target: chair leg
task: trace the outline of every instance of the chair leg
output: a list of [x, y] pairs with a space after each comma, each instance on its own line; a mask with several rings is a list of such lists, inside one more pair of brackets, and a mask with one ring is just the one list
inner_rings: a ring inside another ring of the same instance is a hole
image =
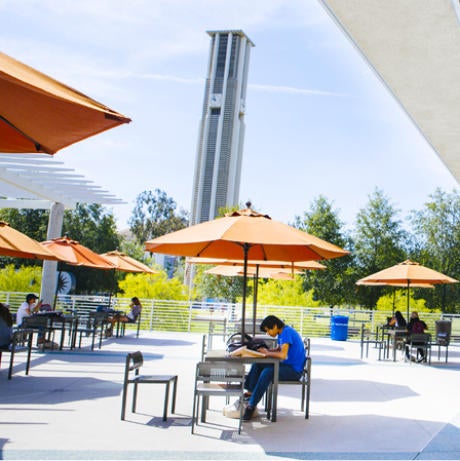
[[305, 380], [305, 376], [302, 383], [301, 396], [301, 411], [305, 410], [304, 409], [305, 401], [305, 394], [306, 388], [305, 390], [306, 385], [304, 380]]
[[166, 421], [167, 419], [167, 412], [169, 397], [170, 385], [170, 381], [168, 381], [165, 385], [164, 407], [163, 410], [163, 421]]
[[124, 383], [123, 389], [122, 400], [121, 419], [121, 420], [125, 420], [125, 414], [127, 395], [127, 390], [128, 384], [126, 383]]
[[171, 413], [174, 414], [175, 412], [176, 399], [177, 391], [177, 382], [178, 378], [179, 377], [175, 376], [173, 382], [173, 393], [171, 405]]
[[133, 391], [132, 408], [132, 412], [135, 413], [136, 411], [137, 396], [138, 390], [138, 385], [136, 381], [134, 384]]
[[194, 429], [195, 423], [197, 419], [198, 415], [197, 402], [198, 397], [195, 393], [193, 403], [192, 418], [191, 433], [194, 434]]
[[12, 376], [13, 367], [15, 350], [15, 346], [14, 343], [11, 351], [10, 354], [10, 362], [9, 366], [8, 379], [11, 380]]
[[29, 336], [27, 343], [27, 349], [28, 347], [27, 353], [26, 370], [25, 374], [27, 375], [29, 374], [31, 357], [32, 347], [32, 339], [33, 333], [30, 333]]

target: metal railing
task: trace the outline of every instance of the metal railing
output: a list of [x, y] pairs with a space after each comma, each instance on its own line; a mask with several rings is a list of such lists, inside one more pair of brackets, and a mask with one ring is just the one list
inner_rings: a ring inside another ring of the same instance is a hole
[[[219, 334], [227, 335], [239, 331], [241, 323], [241, 304], [162, 300], [140, 299], [143, 307], [141, 319], [141, 330], [154, 331], [176, 331]], [[321, 337], [330, 335], [331, 316], [342, 315], [348, 317], [348, 338], [359, 340], [361, 324], [374, 332], [378, 325], [385, 324], [392, 311], [379, 311], [356, 308], [340, 308], [293, 306], [258, 305], [257, 310], [256, 334], [257, 333], [261, 319], [270, 314], [276, 315], [286, 323], [293, 326], [302, 336]], [[56, 301], [56, 309], [84, 316], [102, 306], [125, 312], [129, 311], [130, 298], [117, 298], [105, 296], [59, 295]], [[427, 324], [430, 332], [435, 332], [435, 321], [441, 319], [452, 320], [452, 336], [460, 336], [460, 315], [454, 314], [424, 313], [420, 316]], [[7, 302], [10, 306], [13, 314], [25, 299], [27, 293], [0, 292], [0, 302]], [[245, 329], [249, 334], [252, 330], [252, 305], [247, 305]], [[136, 324], [126, 324], [127, 329], [136, 329]]]

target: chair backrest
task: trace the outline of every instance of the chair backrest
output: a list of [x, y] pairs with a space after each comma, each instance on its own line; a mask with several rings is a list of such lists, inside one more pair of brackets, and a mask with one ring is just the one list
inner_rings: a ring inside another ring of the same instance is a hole
[[126, 365], [129, 371], [135, 370], [140, 368], [143, 364], [143, 354], [139, 351], [135, 351], [137, 352], [129, 353], [127, 354], [126, 363]]
[[449, 345], [451, 336], [452, 326], [452, 322], [444, 320], [439, 320], [435, 322], [435, 333], [436, 343], [442, 345]]
[[88, 322], [87, 324], [90, 328], [93, 327], [97, 328], [98, 327], [102, 324], [108, 319], [109, 315], [107, 312], [90, 312], [88, 316]]
[[203, 335], [202, 338], [201, 356], [201, 361], [204, 361], [204, 359], [207, 353], [207, 335]]
[[241, 363], [232, 363], [228, 361], [210, 361], [206, 362], [198, 362], [196, 369], [196, 378], [200, 380], [229, 382], [227, 381], [238, 381], [243, 382], [245, 375], [245, 366]]
[[306, 337], [303, 338], [303, 342], [305, 349], [306, 355], [307, 357], [310, 356], [311, 343], [310, 338]]
[[411, 344], [420, 345], [426, 345], [430, 343], [431, 341], [431, 335], [427, 333], [419, 333], [415, 334], [411, 334], [409, 339]]
[[143, 354], [139, 351], [127, 354], [126, 358], [124, 374], [124, 381], [125, 385], [130, 379], [130, 372], [134, 371], [135, 375], [139, 375], [139, 371], [143, 364]]
[[50, 326], [51, 325], [51, 321], [49, 317], [45, 316], [26, 316], [28, 317], [24, 317], [22, 323], [21, 327], [22, 329], [27, 328], [46, 328]]
[[32, 329], [25, 329], [21, 328], [13, 332], [11, 343], [14, 350], [18, 351], [32, 347], [31, 346], [31, 342], [33, 331]]

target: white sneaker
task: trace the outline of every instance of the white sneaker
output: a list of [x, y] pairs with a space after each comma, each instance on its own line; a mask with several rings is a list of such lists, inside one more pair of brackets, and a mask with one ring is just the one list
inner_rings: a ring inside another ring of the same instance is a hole
[[[240, 403], [241, 405], [240, 399], [237, 399], [236, 401], [228, 405], [223, 408], [223, 415], [227, 417], [235, 419], [239, 419], [240, 417]], [[255, 407], [254, 410], [253, 416], [257, 416], [258, 412], [257, 407]], [[244, 402], [243, 403], [243, 414], [248, 402], [246, 401]]]

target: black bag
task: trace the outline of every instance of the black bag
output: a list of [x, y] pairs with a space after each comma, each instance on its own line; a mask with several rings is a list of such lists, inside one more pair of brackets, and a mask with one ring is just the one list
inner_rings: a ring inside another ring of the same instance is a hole
[[261, 348], [268, 348], [264, 340], [260, 339], [253, 339], [250, 335], [246, 334], [244, 335], [244, 339], [242, 342], [240, 333], [236, 333], [231, 335], [226, 344], [226, 349], [228, 353], [230, 353], [239, 348], [245, 345], [249, 349], [256, 351]]

